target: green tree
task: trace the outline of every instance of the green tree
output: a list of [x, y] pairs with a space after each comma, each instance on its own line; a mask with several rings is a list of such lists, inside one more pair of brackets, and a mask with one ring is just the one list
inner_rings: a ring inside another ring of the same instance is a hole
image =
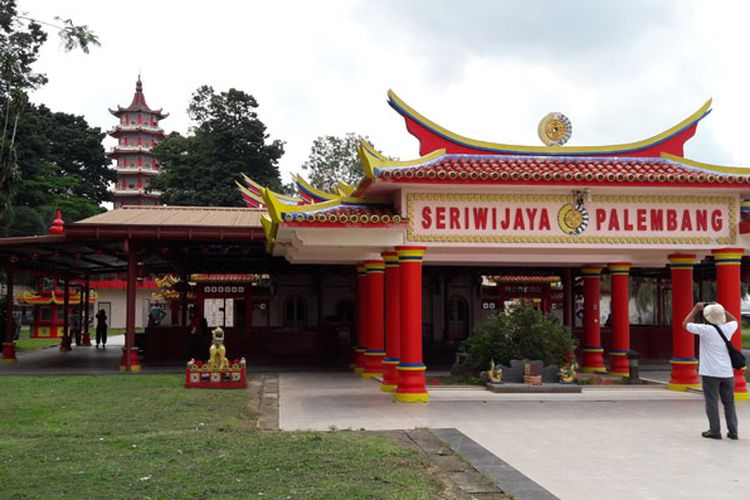
[[12, 207], [4, 216], [5, 233], [12, 236], [35, 234], [45, 231], [53, 217], [55, 208], [61, 208], [66, 221], [70, 222], [93, 215], [102, 211], [101, 203], [110, 200], [109, 183], [115, 181], [115, 173], [110, 167], [101, 142], [105, 134], [98, 128], [89, 127], [83, 117], [49, 110], [46, 106], [24, 103], [26, 110], [19, 124], [15, 147], [18, 154], [17, 169], [21, 181], [17, 186]]
[[216, 93], [212, 87], [203, 85], [192, 96], [187, 112], [194, 123], [191, 134], [186, 137], [173, 132], [152, 150], [161, 165], [161, 174], [152, 181], [150, 189], [162, 191], [161, 201], [169, 205], [221, 206], [245, 206], [236, 191], [235, 182], [244, 173], [258, 182], [277, 191], [282, 188], [277, 161], [284, 154], [283, 142], [279, 140], [270, 141], [264, 124], [260, 121], [256, 112], [258, 104], [253, 96], [237, 89]]
[[92, 45], [100, 45], [97, 37], [86, 25], [76, 25], [69, 19], [54, 18], [59, 24], [44, 22], [30, 18], [18, 12], [15, 0], [0, 0], [0, 212], [10, 205], [19, 181], [18, 154], [16, 143], [19, 124], [26, 102], [26, 92], [37, 88], [47, 82], [46, 76], [32, 71], [32, 64], [37, 60], [40, 49], [47, 39], [47, 34], [42, 28], [42, 24], [56, 28], [66, 50], [78, 48], [87, 53]]
[[302, 165], [302, 169], [308, 172], [309, 180], [315, 187], [327, 191], [334, 190], [339, 180], [348, 184], [357, 184], [364, 175], [362, 164], [357, 152], [357, 147], [361, 139], [368, 140], [367, 136], [363, 136], [349, 131], [342, 137], [327, 135], [318, 137], [314, 141], [307, 161]]

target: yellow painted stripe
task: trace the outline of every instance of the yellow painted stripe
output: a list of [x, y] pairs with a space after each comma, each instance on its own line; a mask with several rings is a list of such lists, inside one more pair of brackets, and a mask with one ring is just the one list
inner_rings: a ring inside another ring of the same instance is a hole
[[610, 272], [622, 272], [626, 274], [628, 273], [631, 268], [631, 265], [610, 265], [609, 268]]
[[425, 392], [426, 393], [402, 393], [394, 392], [394, 400], [400, 402], [410, 402], [408, 403], [416, 402], [427, 403], [429, 400], [429, 394]]
[[712, 172], [717, 173], [739, 175], [750, 175], [750, 168], [729, 166], [722, 166], [704, 163], [682, 157], [675, 156], [668, 153], [662, 152], [661, 157], [665, 159], [693, 167]]
[[669, 390], [680, 391], [685, 391], [688, 389], [701, 389], [701, 385], [699, 384], [678, 384], [670, 383], [668, 384], [668, 388]]
[[677, 258], [669, 258], [669, 262], [672, 264], [691, 264], [689, 265], [695, 264], [696, 260], [695, 258], [691, 257], [681, 257]]
[[373, 273], [384, 272], [385, 268], [385, 262], [365, 262], [365, 267], [368, 273]]
[[408, 367], [398, 366], [397, 369], [401, 371], [424, 371], [426, 370], [426, 366], [418, 367]]
[[412, 249], [402, 250], [398, 249], [397, 252], [400, 259], [404, 257], [417, 257], [422, 258], [424, 255], [426, 250], [422, 249]]
[[602, 153], [643, 149], [651, 146], [671, 136], [706, 114], [710, 109], [712, 100], [710, 99], [695, 112], [672, 127], [654, 136], [636, 142], [623, 144], [599, 146], [575, 147], [554, 146], [544, 147], [512, 145], [473, 140], [450, 131], [438, 125], [425, 117], [409, 106], [390, 89], [387, 94], [396, 104], [426, 126], [455, 141], [479, 148], [492, 149], [507, 151], [516, 151], [526, 153], [557, 153], [561, 154], [594, 153]]

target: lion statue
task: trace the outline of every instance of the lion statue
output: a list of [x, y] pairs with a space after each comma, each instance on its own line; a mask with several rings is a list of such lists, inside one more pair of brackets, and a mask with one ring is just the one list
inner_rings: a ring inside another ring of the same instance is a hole
[[226, 355], [226, 349], [223, 344], [224, 340], [224, 332], [222, 328], [218, 327], [212, 331], [212, 344], [209, 351], [210, 355], [209, 360], [207, 364], [210, 369], [229, 369], [229, 364]]

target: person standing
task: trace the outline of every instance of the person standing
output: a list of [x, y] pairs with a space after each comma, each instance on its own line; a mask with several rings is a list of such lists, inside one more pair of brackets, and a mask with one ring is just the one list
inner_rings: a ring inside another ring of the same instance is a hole
[[[705, 402], [705, 409], [709, 422], [709, 430], [703, 432], [702, 437], [712, 439], [721, 439], [721, 425], [718, 406], [718, 398], [722, 400], [728, 432], [727, 437], [734, 440], [738, 439], [738, 424], [734, 400], [734, 373], [726, 344], [717, 331], [717, 326], [729, 341], [738, 329], [738, 320], [720, 304], [697, 302], [685, 318], [682, 325], [685, 330], [699, 336], [700, 340], [699, 349], [699, 374], [702, 378], [702, 384]], [[708, 324], [697, 323], [693, 322], [695, 316], [700, 310]]]
[[100, 309], [95, 316], [96, 320], [96, 347], [98, 348], [101, 342], [102, 348], [106, 349], [107, 335], [107, 317], [106, 313], [104, 309]]

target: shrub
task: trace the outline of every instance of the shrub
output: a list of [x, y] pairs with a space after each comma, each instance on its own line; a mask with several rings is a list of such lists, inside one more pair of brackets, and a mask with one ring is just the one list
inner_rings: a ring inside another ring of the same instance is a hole
[[561, 364], [565, 354], [575, 349], [576, 343], [568, 328], [561, 324], [557, 318], [543, 314], [530, 306], [520, 306], [509, 312], [502, 312], [489, 316], [461, 346], [461, 353], [475, 370], [487, 368], [492, 358], [497, 363], [508, 365], [511, 359], [540, 359], [546, 364]]

